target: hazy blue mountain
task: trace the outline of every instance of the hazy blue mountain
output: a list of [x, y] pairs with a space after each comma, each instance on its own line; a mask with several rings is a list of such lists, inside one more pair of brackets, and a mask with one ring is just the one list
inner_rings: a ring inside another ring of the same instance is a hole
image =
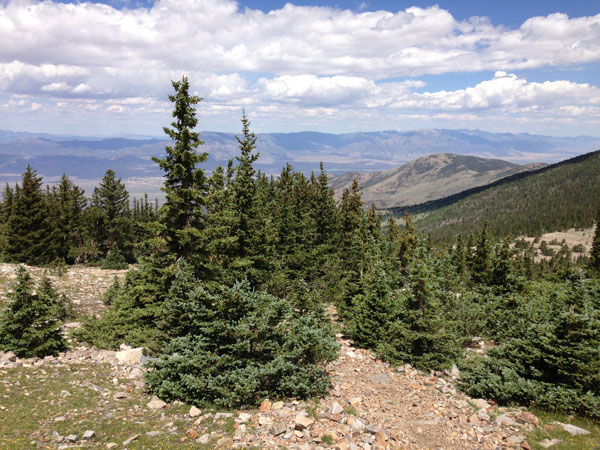
[[[256, 165], [263, 173], [278, 174], [287, 161], [296, 169], [304, 172], [317, 171], [322, 160], [328, 173], [386, 171], [429, 154], [446, 153], [500, 159], [518, 164], [537, 162], [552, 163], [600, 148], [600, 138], [587, 136], [569, 137], [556, 137], [525, 134], [493, 133], [476, 130], [459, 130], [425, 129], [427, 130], [367, 132], [340, 134], [312, 132], [258, 134], [258, 151], [262, 154]], [[159, 138], [121, 137], [112, 138], [84, 137], [17, 132], [0, 130], [0, 182], [12, 180], [30, 164], [44, 177], [56, 177], [64, 173], [74, 178], [98, 180], [107, 168], [112, 168], [123, 180], [155, 178], [143, 186], [153, 186], [157, 191], [162, 173], [150, 157], [163, 155], [168, 141]], [[238, 144], [233, 133], [203, 132], [199, 135], [205, 143], [200, 149], [209, 153], [209, 159], [204, 167], [210, 170], [238, 154]]]

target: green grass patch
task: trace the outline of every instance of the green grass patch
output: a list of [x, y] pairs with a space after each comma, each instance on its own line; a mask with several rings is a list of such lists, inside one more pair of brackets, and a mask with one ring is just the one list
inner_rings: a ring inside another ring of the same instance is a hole
[[[0, 448], [10, 448], [15, 450], [37, 448], [57, 448], [57, 443], [53, 437], [54, 431], [65, 437], [74, 433], [80, 438], [86, 430], [93, 430], [97, 436], [88, 442], [78, 441], [77, 448], [90, 447], [105, 448], [107, 443], [115, 442], [122, 448], [122, 442], [134, 435], [140, 434], [139, 438], [127, 446], [131, 450], [149, 448], [159, 449], [178, 448], [210, 449], [211, 445], [203, 445], [185, 438], [188, 428], [195, 428], [199, 436], [205, 433], [214, 433], [214, 440], [233, 431], [233, 418], [215, 421], [209, 420], [196, 427], [192, 424], [196, 421], [187, 415], [190, 406], [182, 404], [168, 405], [164, 410], [154, 411], [145, 408], [151, 398], [145, 391], [134, 387], [132, 380], [114, 380], [109, 365], [90, 364], [72, 364], [62, 367], [47, 365], [41, 367], [0, 370]], [[115, 392], [127, 392], [128, 399], [114, 399]], [[146, 436], [148, 431], [159, 431], [159, 436]], [[60, 394], [66, 390], [70, 395]]]
[[[545, 440], [559, 439], [563, 441], [550, 447], [553, 450], [585, 450], [600, 449], [600, 424], [587, 419], [564, 414], [555, 413], [536, 409], [531, 409], [540, 420], [540, 425], [532, 430], [527, 437], [527, 441], [533, 450], [541, 450], [545, 448], [539, 443]], [[553, 422], [561, 422], [567, 424], [571, 424], [590, 431], [590, 434], [581, 436], [573, 436], [564, 430], [559, 426], [553, 424]]]

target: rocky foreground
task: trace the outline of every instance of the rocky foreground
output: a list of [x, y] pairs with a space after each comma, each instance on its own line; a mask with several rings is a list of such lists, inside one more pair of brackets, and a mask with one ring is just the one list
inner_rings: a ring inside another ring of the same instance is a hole
[[[482, 399], [471, 399], [456, 390], [457, 371], [446, 373], [423, 373], [409, 366], [394, 368], [381, 361], [370, 351], [354, 348], [351, 342], [338, 335], [341, 347], [340, 358], [329, 365], [332, 381], [328, 395], [324, 398], [306, 401], [265, 399], [258, 409], [231, 412], [202, 408], [177, 402], [168, 404], [148, 394], [143, 379], [145, 358], [140, 349], [122, 348], [119, 352], [78, 347], [58, 356], [41, 359], [18, 359], [13, 354], [0, 352], [0, 448], [21, 449], [111, 448], [120, 449], [164, 448], [227, 449], [231, 448], [350, 449], [486, 449], [531, 448], [525, 438], [537, 427], [549, 428], [527, 410], [500, 408]], [[72, 267], [64, 274], [49, 274], [54, 283], [73, 300], [75, 311], [81, 316], [100, 313], [106, 308], [100, 298], [115, 276], [123, 278], [125, 271], [102, 271], [96, 268]], [[16, 272], [16, 265], [0, 264], [0, 279], [7, 290]], [[589, 433], [573, 425], [556, 422], [550, 426], [566, 431], [562, 437]], [[547, 439], [535, 445], [548, 448], [560, 443], [560, 439]], [[33, 269], [34, 277], [41, 277], [44, 271]], [[66, 324], [66, 329], [78, 326], [77, 322]], [[0, 292], [0, 302], [7, 300]]]
[[[95, 394], [95, 404], [46, 420], [35, 433], [24, 437], [32, 447], [55, 448], [61, 449], [89, 447], [106, 448], [153, 448], [152, 440], [169, 434], [182, 444], [197, 444], [199, 448], [227, 449], [231, 448], [350, 449], [477, 449], [530, 448], [524, 436], [540, 422], [535, 415], [525, 410], [502, 410], [482, 399], [471, 399], [456, 391], [451, 374], [425, 374], [408, 366], [393, 368], [377, 359], [371, 352], [352, 347], [351, 343], [339, 336], [342, 347], [340, 358], [329, 366], [334, 377], [328, 397], [315, 401], [279, 401], [265, 398], [258, 410], [227, 412], [204, 411], [191, 405], [168, 404], [144, 392], [143, 376], [145, 359], [139, 349], [124, 348], [118, 352], [79, 347], [61, 355], [42, 359], [18, 359], [9, 353], [0, 353], [0, 374], [7, 374], [7, 370], [37, 368], [45, 375], [62, 367], [79, 367], [86, 372], [94, 365], [101, 371], [109, 369], [112, 385], [101, 387], [81, 377], [70, 383], [74, 388], [92, 390]], [[119, 439], [101, 435], [99, 430], [81, 428], [79, 415], [104, 414], [104, 418], [145, 424], [144, 419], [151, 415], [159, 419], [150, 429]], [[73, 394], [67, 389], [49, 394], [51, 404], [56, 404]], [[586, 433], [583, 429], [560, 423], [575, 433]], [[0, 417], [8, 413], [0, 400]], [[541, 444], [549, 447], [558, 442], [548, 441]], [[56, 432], [58, 423], [65, 433]], [[217, 427], [228, 422], [230, 427]]]

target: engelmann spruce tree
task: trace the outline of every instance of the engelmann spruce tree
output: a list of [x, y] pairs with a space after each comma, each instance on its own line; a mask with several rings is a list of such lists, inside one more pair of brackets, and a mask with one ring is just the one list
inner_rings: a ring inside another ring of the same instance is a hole
[[161, 220], [165, 227], [165, 235], [169, 249], [179, 257], [189, 258], [203, 245], [200, 238], [205, 219], [203, 210], [206, 204], [207, 186], [207, 180], [203, 170], [196, 167], [199, 163], [205, 162], [208, 157], [208, 153], [198, 153], [196, 148], [203, 143], [199, 138], [199, 134], [193, 130], [197, 124], [194, 105], [198, 104], [202, 99], [189, 93], [189, 80], [184, 76], [181, 80], [172, 82], [175, 94], [169, 96], [170, 101], [174, 104], [172, 128], [164, 127], [164, 132], [173, 140], [173, 144], [166, 147], [166, 158], [152, 157], [165, 173], [164, 187], [162, 188], [166, 195], [166, 202], [163, 206]]
[[59, 319], [67, 313], [63, 303], [46, 279], [36, 294], [34, 284], [29, 273], [21, 266], [18, 271], [15, 290], [8, 295], [11, 301], [6, 309], [0, 316], [0, 348], [4, 351], [13, 351], [18, 357], [43, 357], [49, 355], [55, 355], [66, 348], [66, 344], [60, 332], [61, 323]]

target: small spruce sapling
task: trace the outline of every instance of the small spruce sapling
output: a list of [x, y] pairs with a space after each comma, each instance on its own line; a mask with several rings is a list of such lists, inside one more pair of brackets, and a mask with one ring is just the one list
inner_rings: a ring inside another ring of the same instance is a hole
[[16, 287], [9, 295], [11, 301], [0, 317], [0, 347], [5, 351], [13, 351], [18, 357], [42, 357], [50, 355], [55, 355], [66, 348], [66, 343], [61, 334], [61, 327], [60, 316], [66, 314], [58, 308], [55, 292], [46, 281], [39, 292], [35, 293], [35, 287], [30, 275], [24, 268], [20, 267], [17, 274]]

